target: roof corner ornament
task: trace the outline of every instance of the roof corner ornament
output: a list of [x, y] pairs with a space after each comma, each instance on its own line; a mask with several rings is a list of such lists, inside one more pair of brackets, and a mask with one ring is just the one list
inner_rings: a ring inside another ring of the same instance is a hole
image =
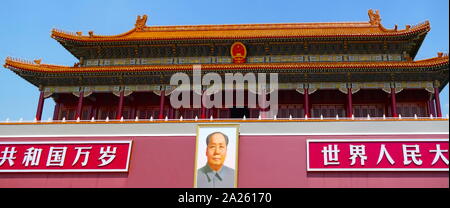
[[370, 17], [369, 23], [372, 25], [380, 25], [381, 23], [381, 19], [379, 14], [379, 10], [376, 10], [374, 13], [372, 9], [369, 9], [368, 11], [369, 19]]
[[142, 31], [146, 25], [147, 17], [147, 15], [143, 15], [141, 19], [141, 17], [142, 16], [138, 15], [136, 20], [136, 24], [135, 25], [136, 31]]
[[34, 62], [34, 63], [38, 65], [40, 65], [42, 60], [43, 59], [37, 59], [32, 61]]
[[89, 31], [88, 33], [90, 38], [92, 38], [94, 35], [94, 31]]
[[79, 32], [76, 32], [76, 35], [80, 37], [82, 36], [82, 32], [81, 31], [77, 31]]

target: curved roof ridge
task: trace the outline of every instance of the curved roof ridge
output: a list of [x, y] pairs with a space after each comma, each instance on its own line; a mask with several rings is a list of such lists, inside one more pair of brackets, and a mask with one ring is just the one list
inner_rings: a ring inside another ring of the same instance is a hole
[[330, 28], [337, 27], [335, 28], [348, 27], [372, 27], [368, 22], [312, 22], [310, 23], [255, 23], [233, 24], [209, 24], [201, 25], [203, 24], [197, 25], [162, 25], [146, 26], [143, 30], [196, 30], [206, 28], [204, 29], [215, 30], [240, 29], [268, 29], [289, 28], [293, 29], [300, 28], [318, 28], [323, 27]]

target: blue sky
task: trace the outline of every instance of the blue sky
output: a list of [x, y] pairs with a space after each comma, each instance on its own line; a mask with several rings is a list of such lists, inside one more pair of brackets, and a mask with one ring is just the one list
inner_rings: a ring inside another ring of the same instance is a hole
[[[414, 0], [363, 1], [351, 0], [330, 1], [320, 0], [295, 1], [279, 0], [275, 1], [271, 0], [253, 1], [238, 0], [216, 1], [206, 0], [172, 1], [168, 0], [154, 1], [135, 0], [131, 1], [103, 0], [54, 1], [46, 0], [37, 1], [9, 0], [2, 0], [0, 7], [0, 60], [3, 66], [4, 60], [8, 56], [30, 60], [42, 58], [43, 63], [67, 65], [73, 65], [77, 60], [50, 36], [51, 29], [55, 28], [73, 32], [81, 31], [85, 34], [92, 29], [96, 34], [113, 35], [128, 31], [134, 27], [136, 15], [148, 14], [147, 25], [187, 25], [212, 24], [267, 23], [309, 22], [363, 22], [368, 21], [367, 9], [379, 9], [383, 25], [387, 28], [393, 28], [396, 23], [401, 30], [408, 24], [413, 25], [429, 20], [431, 24], [431, 29], [421, 47], [415, 60], [435, 57], [438, 51], [448, 53], [449, 39], [449, 0], [420, 1]], [[32, 120], [35, 115], [39, 93], [38, 89], [7, 69], [0, 67], [0, 121], [9, 120]], [[444, 115], [449, 113], [449, 93], [448, 84], [441, 93], [441, 103]], [[51, 99], [46, 99], [43, 115], [44, 120], [51, 117], [53, 113], [54, 103]]]

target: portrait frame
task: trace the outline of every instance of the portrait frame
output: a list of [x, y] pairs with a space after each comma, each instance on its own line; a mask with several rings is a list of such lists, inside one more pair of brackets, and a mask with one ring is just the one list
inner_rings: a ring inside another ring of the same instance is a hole
[[206, 165], [207, 157], [205, 152], [206, 150], [206, 137], [210, 134], [216, 132], [220, 132], [227, 135], [229, 139], [229, 142], [227, 148], [227, 156], [223, 165], [234, 169], [234, 177], [233, 188], [237, 188], [238, 180], [238, 176], [239, 136], [240, 131], [239, 130], [240, 124], [198, 124], [196, 131], [196, 143], [194, 169], [194, 179], [193, 188], [204, 188], [202, 187], [198, 187], [198, 180], [197, 182], [198, 173], [198, 169]]

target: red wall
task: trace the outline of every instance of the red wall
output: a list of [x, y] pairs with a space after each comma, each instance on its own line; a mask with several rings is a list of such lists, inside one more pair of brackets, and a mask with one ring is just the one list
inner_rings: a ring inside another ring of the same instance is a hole
[[[448, 135], [420, 135], [370, 136], [245, 136], [240, 137], [238, 187], [374, 187], [449, 187], [449, 172], [306, 172], [306, 139], [329, 139], [408, 138], [448, 138]], [[192, 187], [194, 174], [195, 136], [154, 137], [87, 137], [55, 138], [0, 138], [0, 141], [18, 141], [95, 140], [133, 140], [130, 168], [128, 173], [0, 173], [0, 187]]]

